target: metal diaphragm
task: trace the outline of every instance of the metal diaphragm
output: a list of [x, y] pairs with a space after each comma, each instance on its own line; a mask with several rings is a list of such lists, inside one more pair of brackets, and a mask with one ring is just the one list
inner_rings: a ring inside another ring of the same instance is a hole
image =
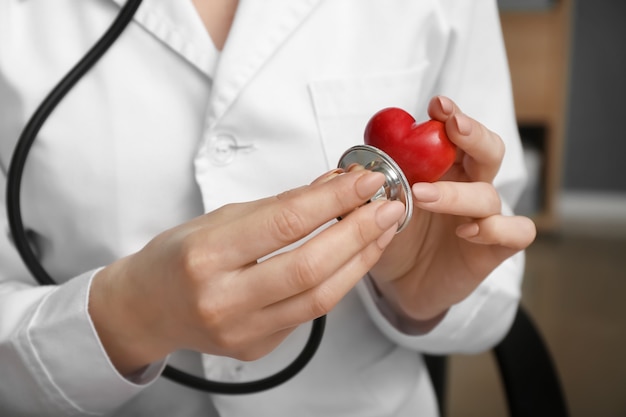
[[405, 207], [405, 214], [398, 227], [397, 233], [403, 230], [409, 222], [411, 218], [413, 210], [413, 203], [410, 184], [403, 172], [398, 165], [389, 155], [377, 148], [369, 145], [357, 145], [348, 149], [341, 157], [337, 167], [347, 171], [355, 164], [360, 165], [371, 171], [384, 173], [386, 179], [384, 184], [368, 201], [383, 200], [401, 201]]

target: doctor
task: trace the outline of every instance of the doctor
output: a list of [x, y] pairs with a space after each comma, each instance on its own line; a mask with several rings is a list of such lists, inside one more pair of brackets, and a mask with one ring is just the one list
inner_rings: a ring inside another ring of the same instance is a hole
[[[145, 0], [130, 26], [100, 63], [75, 87], [44, 126], [29, 156], [22, 187], [24, 220], [43, 265], [61, 284], [39, 288], [30, 278], [11, 243], [3, 211], [0, 252], [0, 414], [27, 416], [109, 415], [114, 416], [437, 416], [432, 387], [419, 353], [476, 352], [493, 346], [507, 331], [519, 301], [524, 249], [536, 235], [531, 220], [511, 214], [524, 183], [523, 166], [495, 0], [388, 1], [332, 0]], [[5, 186], [7, 169], [19, 132], [44, 95], [101, 35], [123, 4], [123, 0], [0, 0], [0, 183]], [[449, 135], [459, 148], [458, 162], [439, 183], [414, 185], [415, 212], [409, 228], [394, 236], [403, 208], [400, 202], [378, 202], [360, 207], [382, 183], [381, 175], [362, 171], [339, 174], [333, 169], [344, 150], [360, 142], [368, 117], [386, 105], [405, 108], [419, 120], [430, 117], [444, 121]], [[309, 331], [309, 321], [328, 312], [327, 331], [316, 356], [298, 376], [273, 390], [242, 396], [213, 395], [191, 390], [158, 377], [166, 362], [213, 379], [236, 382], [257, 379], [281, 369], [301, 350]], [[332, 220], [351, 211], [341, 223]]]

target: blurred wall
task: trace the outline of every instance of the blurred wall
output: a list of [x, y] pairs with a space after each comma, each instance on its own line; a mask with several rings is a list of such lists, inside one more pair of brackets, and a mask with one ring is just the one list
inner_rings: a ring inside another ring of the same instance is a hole
[[576, 0], [573, 4], [572, 38], [570, 80], [564, 155], [563, 187], [565, 191], [601, 191], [626, 194], [626, 118], [626, 0]]

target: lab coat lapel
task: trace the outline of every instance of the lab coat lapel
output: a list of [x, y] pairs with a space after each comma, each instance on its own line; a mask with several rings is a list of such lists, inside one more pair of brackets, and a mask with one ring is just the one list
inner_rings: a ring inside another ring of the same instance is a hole
[[237, 12], [225, 46], [216, 70], [209, 108], [208, 117], [209, 126], [214, 125], [228, 110], [243, 89], [284, 42], [298, 27], [321, 0], [240, 0]]
[[[159, 40], [210, 78], [214, 75], [214, 65], [216, 58], [216, 51], [208, 34], [195, 10], [191, 0], [143, 0], [142, 4], [133, 17], [134, 21]], [[129, 0], [111, 0], [121, 7]]]

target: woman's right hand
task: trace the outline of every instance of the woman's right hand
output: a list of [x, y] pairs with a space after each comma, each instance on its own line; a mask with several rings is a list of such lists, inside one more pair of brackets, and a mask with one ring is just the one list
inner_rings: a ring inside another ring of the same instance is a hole
[[[405, 209], [400, 202], [378, 201], [363, 205], [384, 184], [383, 174], [362, 170], [340, 174], [333, 170], [309, 185], [258, 201], [227, 205], [160, 234], [138, 252], [114, 263], [98, 272], [94, 278], [90, 293], [89, 311], [99, 336], [111, 360], [121, 374], [127, 375], [179, 349], [188, 349], [245, 360], [257, 359], [269, 353], [297, 326], [328, 313], [377, 261], [383, 250], [393, 237]], [[342, 220], [326, 228], [295, 249], [277, 254], [261, 262], [257, 261], [309, 235], [321, 226], [345, 214]]]

